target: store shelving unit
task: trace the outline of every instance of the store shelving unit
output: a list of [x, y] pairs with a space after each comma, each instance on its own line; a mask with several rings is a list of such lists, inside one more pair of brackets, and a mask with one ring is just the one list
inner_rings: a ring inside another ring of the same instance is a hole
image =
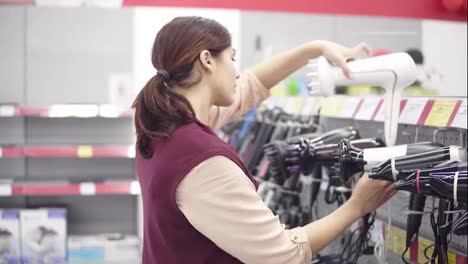
[[107, 105], [53, 105], [46, 107], [37, 107], [2, 104], [0, 108], [0, 124], [4, 133], [0, 133], [0, 208], [17, 208], [34, 207], [47, 205], [64, 206], [69, 210], [69, 233], [75, 235], [117, 232], [136, 236], [139, 227], [138, 208], [140, 190], [135, 174], [134, 162], [135, 152], [132, 122], [133, 110]]
[[125, 181], [95, 182], [70, 183], [68, 182], [17, 182], [0, 184], [0, 196], [69, 196], [79, 196], [102, 195], [140, 195], [140, 187], [138, 181], [132, 180]]
[[0, 158], [18, 158], [22, 157], [33, 158], [49, 158], [53, 157], [72, 158], [135, 158], [135, 146], [102, 146], [82, 145], [80, 146], [36, 146], [14, 147], [0, 147]]

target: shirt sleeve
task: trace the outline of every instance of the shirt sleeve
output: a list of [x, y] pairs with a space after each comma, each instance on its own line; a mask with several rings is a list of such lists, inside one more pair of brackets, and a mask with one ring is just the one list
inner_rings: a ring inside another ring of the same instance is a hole
[[238, 88], [235, 95], [234, 101], [231, 105], [227, 107], [213, 106], [210, 108], [208, 124], [213, 130], [217, 130], [226, 124], [237, 119], [239, 119], [253, 108], [257, 106], [270, 95], [270, 91], [264, 86], [252, 72], [248, 71], [244, 71], [240, 76], [238, 83]]
[[176, 200], [179, 208], [191, 224], [200, 232], [226, 252], [245, 263], [268, 263], [289, 264], [310, 263], [312, 254], [306, 232], [302, 227], [286, 230], [279, 220], [265, 204], [257, 193], [253, 184], [245, 175], [241, 168], [228, 158], [223, 156], [216, 156], [206, 160], [190, 171], [179, 185], [176, 191]]

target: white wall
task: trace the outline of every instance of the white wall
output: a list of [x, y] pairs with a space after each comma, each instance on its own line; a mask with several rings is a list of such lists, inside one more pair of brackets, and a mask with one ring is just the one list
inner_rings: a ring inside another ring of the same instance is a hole
[[433, 66], [443, 74], [442, 85], [439, 95], [446, 96], [467, 96], [467, 23], [437, 21], [433, 20], [422, 20], [422, 50], [425, 56], [425, 64]]
[[142, 88], [151, 77], [156, 74], [156, 71], [151, 63], [151, 55], [153, 43], [157, 33], [163, 26], [177, 16], [200, 16], [214, 19], [226, 27], [230, 32], [232, 36], [232, 45], [237, 51], [237, 62], [239, 66], [241, 56], [240, 43], [240, 11], [236, 10], [220, 9], [204, 9], [186, 8], [182, 9], [176, 8], [146, 8], [134, 8], [134, 20], [133, 53], [135, 86], [138, 92]]

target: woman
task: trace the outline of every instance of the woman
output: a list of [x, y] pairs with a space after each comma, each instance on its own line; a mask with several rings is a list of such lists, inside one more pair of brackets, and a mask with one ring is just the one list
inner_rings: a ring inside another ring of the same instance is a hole
[[178, 17], [163, 27], [156, 36], [152, 54], [152, 62], [157, 71], [138, 95], [134, 103], [137, 138], [137, 153], [136, 165], [142, 192], [144, 212], [144, 235], [143, 264], [164, 263], [308, 263], [313, 253], [317, 253], [336, 238], [353, 222], [366, 213], [374, 210], [394, 194], [391, 184], [368, 179], [365, 175], [358, 183], [350, 200], [331, 214], [308, 225], [290, 230], [285, 229], [256, 193], [257, 184], [231, 147], [217, 137], [213, 130], [249, 111], [270, 95], [267, 90], [312, 59], [322, 55], [341, 67], [349, 75], [345, 60], [355, 57], [361, 51], [368, 51], [365, 43], [350, 49], [331, 42], [323, 41], [311, 42], [286, 52], [258, 65], [239, 75], [234, 67], [235, 51], [231, 46], [231, 36], [225, 28], [214, 20], [197, 17]]

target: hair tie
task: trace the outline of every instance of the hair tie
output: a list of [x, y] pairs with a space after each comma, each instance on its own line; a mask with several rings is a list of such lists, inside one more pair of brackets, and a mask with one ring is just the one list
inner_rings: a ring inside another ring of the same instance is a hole
[[157, 75], [162, 76], [164, 80], [168, 80], [170, 79], [170, 75], [167, 71], [160, 69], [162, 70], [157, 70]]

